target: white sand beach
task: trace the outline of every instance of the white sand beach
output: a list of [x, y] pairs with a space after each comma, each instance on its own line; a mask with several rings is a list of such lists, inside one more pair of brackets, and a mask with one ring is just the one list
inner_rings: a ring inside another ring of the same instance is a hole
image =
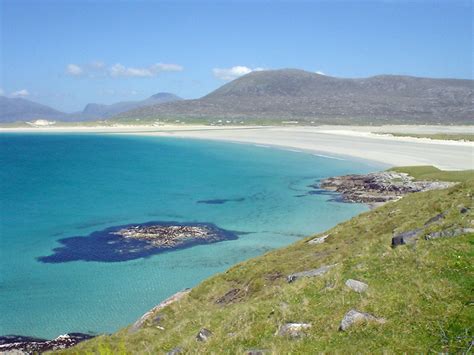
[[474, 169], [474, 142], [435, 140], [425, 138], [395, 137], [387, 135], [375, 134], [374, 132], [420, 133], [467, 133], [474, 134], [474, 127], [470, 126], [380, 126], [376, 127], [366, 126], [320, 126], [316, 127], [288, 126], [257, 127], [253, 126], [238, 127], [216, 126], [168, 125], [170, 126], [134, 126], [62, 127], [22, 128], [0, 128], [0, 132], [45, 132], [106, 133], [177, 137], [198, 139], [219, 140], [240, 143], [254, 144], [269, 147], [277, 147], [314, 153], [341, 159], [349, 157], [374, 161], [388, 166], [433, 165], [441, 169], [450, 170]]

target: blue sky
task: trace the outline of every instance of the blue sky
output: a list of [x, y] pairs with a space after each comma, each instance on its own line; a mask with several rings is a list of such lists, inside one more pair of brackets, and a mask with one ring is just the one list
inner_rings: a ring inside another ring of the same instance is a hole
[[472, 31], [473, 9], [470, 1], [248, 1], [162, 1], [54, 0], [47, 1], [1, 0], [1, 70], [0, 87], [3, 95], [23, 97], [67, 111], [81, 110], [88, 102], [108, 103], [141, 99], [162, 91], [173, 92], [185, 98], [195, 98], [206, 94], [229, 80], [252, 70], [287, 68], [298, 68], [340, 77], [362, 77], [380, 74], [400, 74], [435, 77], [473, 78], [473, 36]]

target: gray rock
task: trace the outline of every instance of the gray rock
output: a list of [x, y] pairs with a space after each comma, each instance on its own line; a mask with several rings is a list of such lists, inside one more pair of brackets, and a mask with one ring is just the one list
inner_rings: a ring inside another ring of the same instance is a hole
[[445, 217], [445, 213], [443, 212], [431, 218], [426, 222], [425, 222], [424, 226], [426, 227], [438, 222]]
[[384, 322], [385, 324], [385, 319], [376, 317], [368, 313], [360, 312], [356, 310], [352, 309], [346, 313], [343, 319], [340, 324], [339, 329], [340, 331], [344, 331], [346, 330], [353, 325], [357, 323], [371, 321], [383, 324]]
[[423, 231], [423, 229], [421, 228], [418, 228], [404, 232], [396, 234], [392, 239], [392, 247], [397, 247], [395, 246], [413, 243], [416, 241]]
[[300, 278], [311, 277], [315, 277], [320, 276], [326, 273], [337, 264], [333, 264], [333, 265], [322, 266], [322, 267], [315, 269], [300, 272], [291, 274], [287, 277], [288, 284], [289, 283], [293, 282]]
[[192, 289], [184, 289], [186, 290], [180, 291], [163, 301], [146, 313], [141, 317], [129, 328], [128, 333], [132, 334], [136, 332], [143, 327], [143, 326], [149, 319], [153, 318], [153, 315], [167, 306], [179, 300], [189, 293]]
[[168, 355], [175, 355], [183, 353], [183, 352], [182, 348], [178, 347], [176, 347], [174, 348], [165, 354]]
[[196, 340], [199, 341], [204, 342], [208, 341], [211, 336], [212, 336], [212, 332], [209, 330], [205, 328], [202, 328], [198, 333], [196, 336]]
[[325, 242], [325, 241], [329, 236], [329, 234], [325, 235], [321, 237], [317, 237], [309, 241], [308, 240], [308, 244], [321, 244]]
[[447, 238], [459, 236], [464, 234], [473, 233], [474, 233], [474, 228], [456, 228], [458, 229], [442, 230], [444, 231], [435, 232], [428, 234], [425, 238], [426, 240], [430, 240], [440, 238]]
[[365, 283], [357, 280], [352, 279], [348, 279], [345, 283], [346, 287], [347, 286], [356, 292], [361, 293], [366, 291], [368, 287], [369, 286]]
[[310, 328], [311, 328], [311, 324], [305, 323], [287, 323], [283, 325], [282, 325], [277, 332], [277, 335], [282, 336], [288, 336], [294, 338], [300, 337], [304, 335], [304, 331]]

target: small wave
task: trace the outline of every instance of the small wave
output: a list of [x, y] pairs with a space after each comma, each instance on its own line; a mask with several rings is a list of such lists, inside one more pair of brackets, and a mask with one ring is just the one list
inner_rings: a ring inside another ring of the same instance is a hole
[[336, 157], [320, 154], [318, 154], [314, 153], [313, 155], [315, 156], [331, 159], [343, 161], [347, 159], [345, 159]]

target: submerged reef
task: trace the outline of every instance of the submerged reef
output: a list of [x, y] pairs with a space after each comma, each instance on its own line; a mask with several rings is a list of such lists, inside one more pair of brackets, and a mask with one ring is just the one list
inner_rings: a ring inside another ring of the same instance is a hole
[[222, 229], [211, 223], [150, 222], [149, 222], [148, 223], [117, 226], [94, 232], [87, 236], [76, 236], [57, 240], [62, 246], [54, 249], [52, 255], [39, 257], [38, 261], [45, 263], [59, 263], [73, 261], [117, 262], [149, 257], [161, 252], [188, 247], [199, 244], [208, 244], [228, 240], [237, 239], [237, 233]]

